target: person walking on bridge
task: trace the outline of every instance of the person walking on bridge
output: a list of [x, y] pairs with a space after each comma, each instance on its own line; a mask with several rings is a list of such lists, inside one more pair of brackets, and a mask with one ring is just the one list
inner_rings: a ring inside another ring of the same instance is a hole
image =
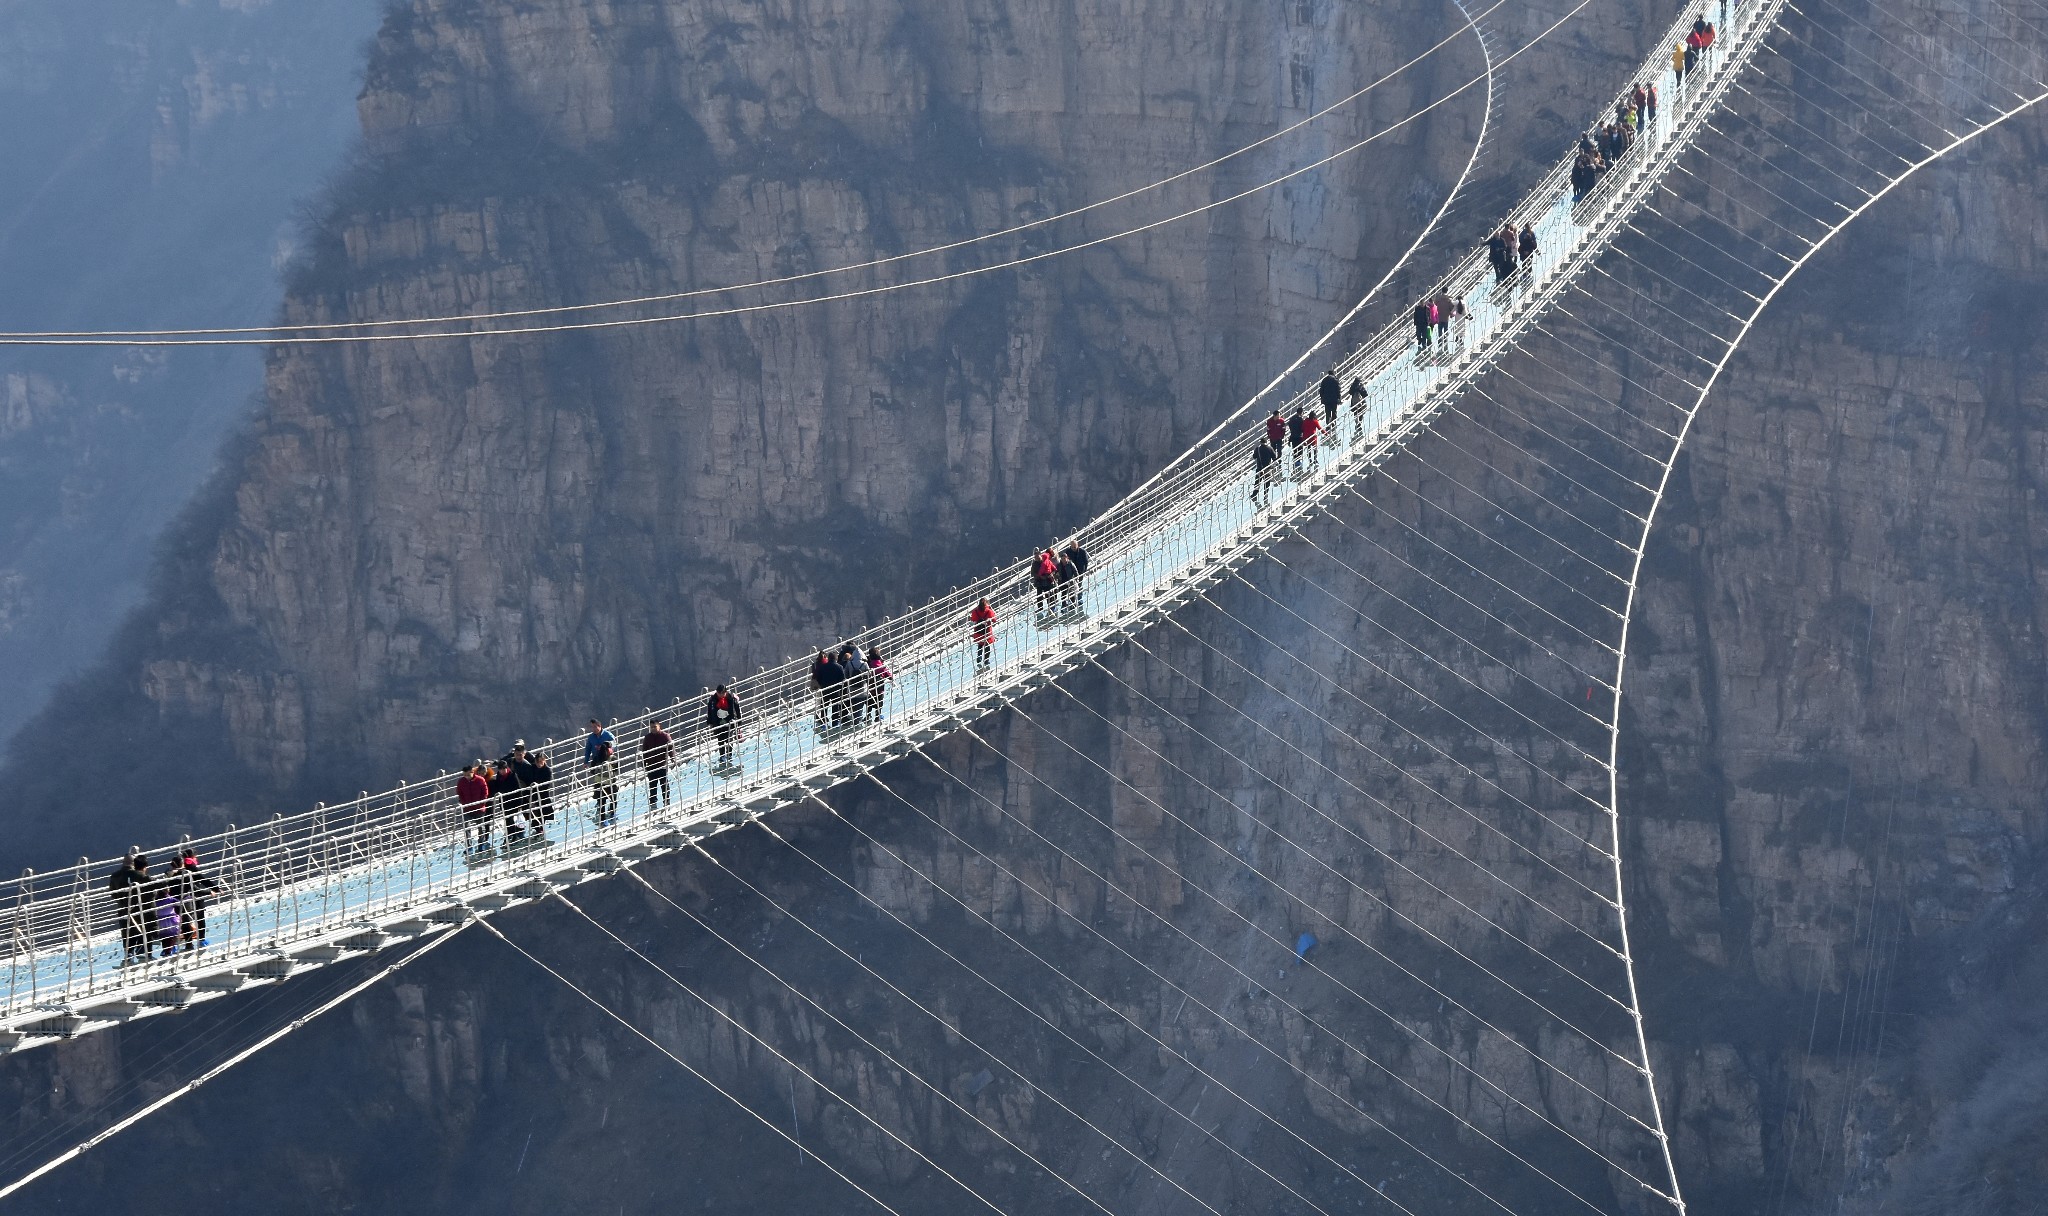
[[1339, 409], [1342, 398], [1342, 387], [1334, 368], [1329, 368], [1318, 384], [1318, 393], [1322, 409], [1324, 427], [1334, 433], [1339, 419]]
[[1072, 565], [1073, 574], [1067, 585], [1069, 600], [1066, 611], [1073, 614], [1085, 614], [1084, 591], [1090, 556], [1078, 537], [1071, 541], [1061, 552], [1062, 568]]
[[1288, 433], [1288, 424], [1280, 409], [1275, 408], [1264, 424], [1267, 442], [1272, 446], [1277, 454], [1285, 449]]
[[809, 675], [809, 681], [815, 695], [814, 726], [816, 735], [822, 739], [827, 732], [829, 707], [831, 703], [831, 689], [837, 681], [836, 665], [828, 651], [821, 649], [813, 663]]
[[1517, 241], [1517, 251], [1520, 262], [1525, 271], [1525, 280], [1535, 275], [1534, 262], [1539, 247], [1537, 234], [1532, 223], [1524, 223]]
[[491, 794], [497, 799], [499, 812], [504, 822], [507, 849], [525, 840], [525, 825], [521, 815], [524, 805], [521, 783], [508, 756], [487, 767], [486, 776]]
[[640, 757], [648, 788], [649, 809], [667, 807], [671, 796], [669, 773], [673, 743], [672, 736], [665, 730], [661, 718], [651, 720], [647, 731], [640, 740]]
[[1310, 473], [1319, 469], [1319, 438], [1323, 428], [1321, 420], [1316, 414], [1310, 413], [1302, 419], [1302, 449], [1306, 465]]
[[717, 768], [720, 773], [729, 775], [738, 771], [734, 761], [735, 747], [742, 730], [743, 710], [740, 701], [724, 684], [719, 684], [707, 699], [704, 712], [704, 722], [717, 747]]
[[1302, 407], [1298, 405], [1288, 421], [1288, 436], [1291, 459], [1292, 477], [1298, 481], [1303, 473], [1305, 454], [1303, 448], [1305, 440], [1305, 415]]
[[1253, 466], [1252, 501], [1255, 508], [1263, 508], [1274, 479], [1273, 467], [1280, 457], [1271, 441], [1262, 438], [1253, 450]]
[[1354, 427], [1354, 441], [1360, 441], [1364, 438], [1365, 420], [1367, 409], [1367, 392], [1360, 376], [1353, 376], [1348, 389], [1348, 395]]
[[1429, 352], [1432, 331], [1435, 323], [1435, 310], [1433, 302], [1425, 298], [1415, 306], [1412, 316], [1417, 342], [1418, 354], [1425, 354]]
[[990, 670], [996, 614], [987, 597], [982, 597], [976, 607], [970, 611], [969, 620], [971, 633], [976, 649], [975, 667], [977, 676]]
[[585, 774], [595, 799], [595, 821], [598, 827], [608, 826], [615, 816], [617, 787], [616, 764], [616, 736], [597, 719], [589, 720], [583, 755]]
[[[536, 830], [545, 835], [545, 825], [552, 822], [556, 814], [551, 791], [552, 774], [551, 763], [545, 750], [524, 753], [525, 768], [522, 774], [533, 789], [531, 808], [537, 819]], [[515, 747], [515, 752], [521, 751], [522, 747]]]

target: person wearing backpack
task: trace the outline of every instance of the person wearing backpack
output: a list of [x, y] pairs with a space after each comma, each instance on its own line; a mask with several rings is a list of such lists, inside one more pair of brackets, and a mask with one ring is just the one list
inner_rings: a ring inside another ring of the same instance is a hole
[[724, 684], [719, 684], [707, 699], [704, 712], [704, 721], [717, 746], [719, 770], [728, 773], [735, 772], [734, 750], [742, 729], [743, 712], [740, 701]]

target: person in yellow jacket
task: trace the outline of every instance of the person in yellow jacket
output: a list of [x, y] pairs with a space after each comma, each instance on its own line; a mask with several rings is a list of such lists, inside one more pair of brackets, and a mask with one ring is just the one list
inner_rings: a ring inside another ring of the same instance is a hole
[[1682, 41], [1675, 46], [1672, 57], [1672, 64], [1675, 83], [1682, 84], [1686, 66], [1686, 47]]

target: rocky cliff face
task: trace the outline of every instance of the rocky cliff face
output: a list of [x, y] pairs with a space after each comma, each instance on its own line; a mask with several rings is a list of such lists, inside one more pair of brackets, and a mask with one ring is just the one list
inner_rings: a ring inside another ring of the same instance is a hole
[[[1528, 652], [1479, 617], [1575, 608], [1585, 571], [1524, 543], [1541, 606], [1453, 596], [1414, 568], [1440, 542], [1501, 570], [1520, 559], [1422, 497], [1503, 538], [1573, 490], [1499, 442], [1506, 415], [1474, 408], [1386, 485], [1385, 510], [1353, 502], [1248, 587], [1151, 634], [1096, 673], [863, 785], [648, 874], [688, 915], [620, 879], [576, 898], [705, 998], [700, 1002], [562, 909], [516, 913], [504, 930], [901, 1211], [958, 1211], [963, 1194], [778, 1059], [778, 1051], [1015, 1212], [1078, 1202], [1033, 1156], [1118, 1212], [1190, 1211], [1163, 1172], [1223, 1210], [1372, 1210], [1361, 1182], [1429, 1210], [1489, 1210], [1386, 1136], [1385, 1119], [1520, 1211], [1558, 1200], [1391, 1086], [1368, 1053], [1470, 1112], [1501, 1107], [1454, 1063], [1477, 1063], [1574, 1128], [1635, 1100], [1604, 1010], [1474, 917], [1507, 923], [1574, 973], [1603, 979], [1602, 960], [1513, 893], [1572, 900], [1572, 887], [1446, 808], [1488, 785], [1584, 834], [1599, 823], [1521, 757], [1562, 768], [1566, 743], [1506, 708], [1579, 697], [1590, 647]], [[124, 726], [191, 743], [195, 781], [288, 790], [343, 765], [473, 742], [785, 653], [1083, 515], [1166, 455], [1368, 277], [1414, 182], [1440, 176], [1455, 124], [1366, 175], [1224, 219], [1204, 236], [913, 299], [596, 337], [276, 356], [265, 415], [213, 502], [191, 517], [182, 563], [99, 691], [128, 696]], [[2040, 289], [2032, 194], [2042, 125], [2027, 119], [1877, 208], [1772, 308], [1702, 416], [1649, 563], [1622, 756], [1638, 955], [1685, 1181], [1702, 1210], [2027, 1211], [2034, 1186], [2040, 727], [2032, 452]], [[888, 253], [1083, 199], [1210, 153], [1207, 122], [1258, 127], [1293, 102], [1295, 52], [1356, 55], [1310, 80], [1365, 79], [1432, 38], [1381, 12], [1371, 35], [1303, 34], [1298, 12], [1343, 32], [1362, 9], [1070, 12], [769, 13], [561, 2], [531, 8], [414, 4], [386, 22], [363, 101], [371, 156], [343, 187], [290, 307], [307, 319], [661, 292]], [[160, 1119], [46, 1183], [36, 1202], [100, 1205], [178, 1144], [167, 1199], [263, 1195], [281, 1210], [838, 1210], [854, 1193], [499, 943], [477, 934]], [[20, 1128], [38, 1129], [190, 1068], [171, 1049], [317, 999], [287, 988], [10, 1063]], [[1455, 943], [1598, 1032], [1535, 1038], [1584, 1088], [1544, 1081], [1368, 947], [1508, 1018], [1425, 934]], [[1488, 1126], [1571, 1166], [1563, 1181], [1604, 1209], [1638, 1210], [1644, 1196], [1503, 1108]], [[1485, 654], [1406, 650], [1432, 617], [1459, 621], [1538, 680], [1503, 683]], [[1169, 56], [1136, 53], [1134, 31], [1186, 26]], [[1284, 965], [1301, 929], [1326, 939], [1323, 967]], [[1429, 828], [1363, 844], [1383, 807]]]
[[[359, 44], [376, 28], [377, 4], [353, 0], [308, 11], [263, 1], [221, 0], [175, 5], [89, 0], [78, 4], [0, 4], [0, 145], [8, 150], [8, 171], [0, 185], [0, 328], [23, 330], [250, 324], [270, 320], [298, 235], [293, 210], [332, 170], [351, 138]], [[262, 374], [256, 352], [8, 349], [0, 354], [0, 687], [0, 738], [10, 736], [42, 706], [53, 685], [89, 667], [141, 594], [161, 527], [206, 477], [223, 436], [245, 413]]]

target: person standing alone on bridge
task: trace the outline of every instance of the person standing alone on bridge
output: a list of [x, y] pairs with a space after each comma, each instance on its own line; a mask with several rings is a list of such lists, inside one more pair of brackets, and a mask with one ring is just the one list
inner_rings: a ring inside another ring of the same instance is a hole
[[976, 675], [984, 674], [990, 669], [996, 614], [986, 597], [982, 597], [976, 607], [970, 611], [969, 618], [971, 633], [976, 649]]
[[640, 741], [640, 756], [648, 787], [650, 809], [666, 807], [671, 797], [669, 774], [673, 741], [660, 719], [652, 719], [648, 729]]
[[1334, 368], [1330, 368], [1318, 384], [1318, 393], [1322, 409], [1324, 428], [1334, 433], [1339, 419], [1339, 409], [1342, 397], [1342, 387]]
[[1273, 467], [1279, 458], [1273, 444], [1262, 437], [1253, 452], [1253, 469], [1252, 500], [1255, 508], [1263, 508], [1274, 478]]
[[734, 748], [740, 734], [743, 712], [739, 699], [730, 692], [726, 685], [720, 684], [707, 699], [704, 714], [705, 723], [716, 744], [718, 752], [718, 772], [729, 774], [737, 772], [734, 760]]

